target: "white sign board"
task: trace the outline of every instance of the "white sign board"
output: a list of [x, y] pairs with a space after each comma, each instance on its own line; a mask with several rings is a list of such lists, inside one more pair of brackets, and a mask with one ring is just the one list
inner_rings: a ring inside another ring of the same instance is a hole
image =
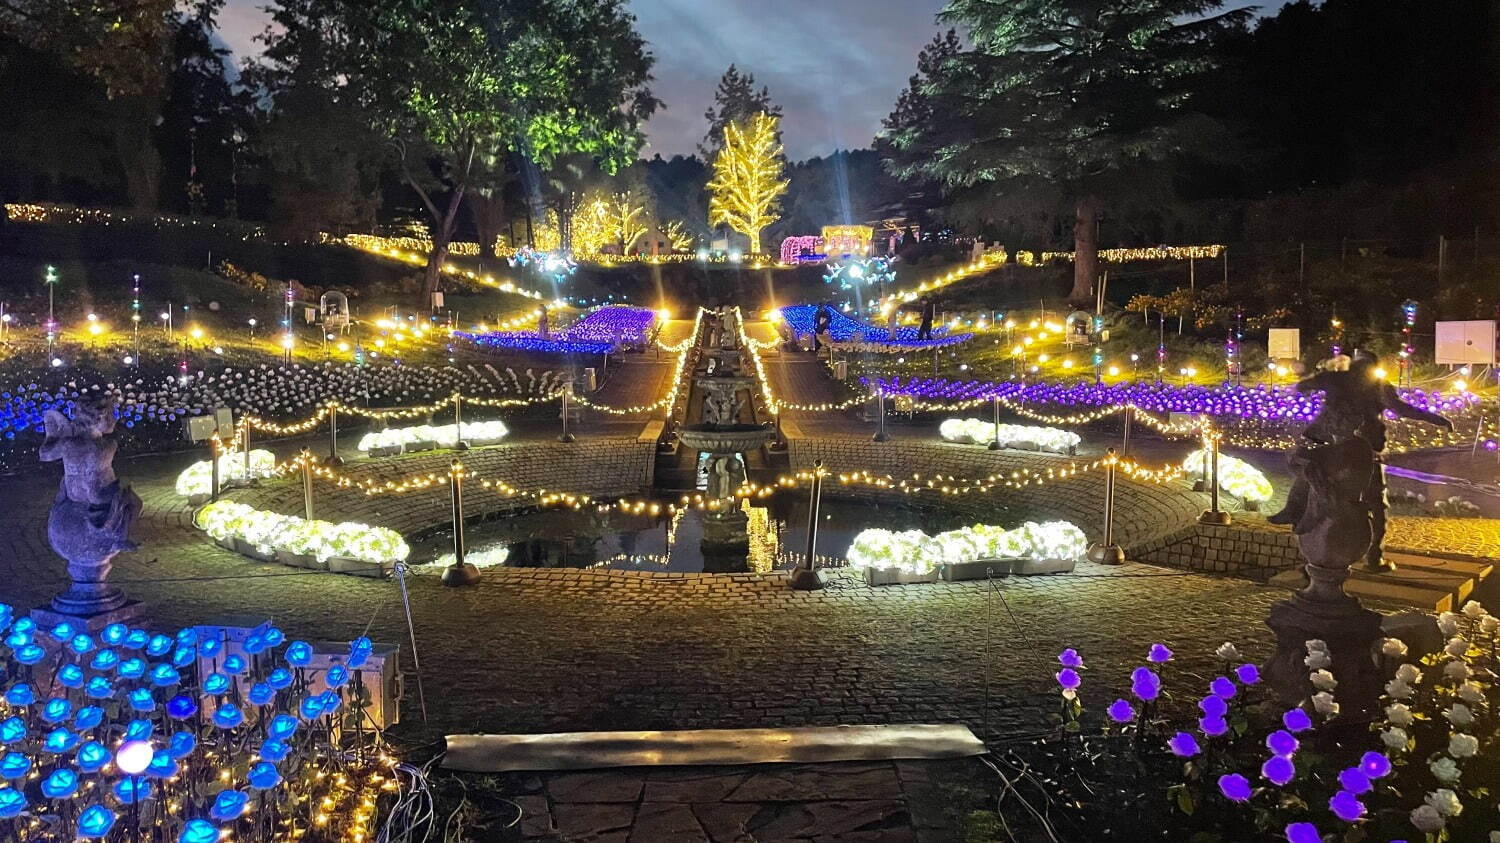
[[1472, 320], [1468, 321], [1440, 321], [1435, 323], [1436, 342], [1435, 347], [1435, 362], [1439, 364], [1462, 365], [1491, 365], [1495, 363], [1496, 341], [1496, 320]]
[[1273, 360], [1297, 360], [1301, 358], [1300, 343], [1300, 329], [1294, 328], [1270, 328], [1268, 332], [1268, 357]]

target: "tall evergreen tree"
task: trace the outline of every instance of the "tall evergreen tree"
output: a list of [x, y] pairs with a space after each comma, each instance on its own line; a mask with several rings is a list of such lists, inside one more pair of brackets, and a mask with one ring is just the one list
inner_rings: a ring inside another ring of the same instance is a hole
[[1188, 96], [1212, 62], [1212, 39], [1227, 29], [1243, 25], [1249, 10], [1221, 11], [1221, 0], [951, 0], [939, 18], [965, 27], [972, 49], [957, 50], [953, 38], [940, 39], [923, 52], [923, 66], [888, 121], [891, 171], [904, 179], [930, 178], [951, 191], [983, 186], [1001, 203], [1041, 190], [1057, 191], [1073, 206], [1075, 269], [1071, 300], [1088, 303], [1098, 271], [1098, 224], [1101, 211], [1121, 197], [1171, 189], [1171, 162], [1227, 148], [1227, 138], [1217, 123], [1189, 109]]
[[762, 86], [759, 91], [755, 90], [755, 76], [750, 73], [742, 73], [732, 63], [720, 80], [715, 92], [714, 103], [705, 113], [705, 119], [709, 121], [709, 130], [698, 149], [704, 161], [711, 161], [722, 147], [725, 128], [732, 123], [744, 122], [756, 114], [763, 113], [778, 120], [782, 115], [781, 107], [772, 102], [767, 86]]

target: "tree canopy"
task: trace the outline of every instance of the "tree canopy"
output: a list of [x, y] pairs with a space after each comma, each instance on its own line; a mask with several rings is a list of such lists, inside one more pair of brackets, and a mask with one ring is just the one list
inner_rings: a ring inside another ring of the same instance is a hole
[[705, 118], [709, 123], [708, 131], [699, 147], [699, 153], [706, 160], [711, 160], [723, 146], [725, 129], [729, 124], [746, 121], [754, 115], [762, 113], [778, 119], [782, 116], [782, 109], [772, 101], [767, 86], [762, 86], [759, 91], [755, 91], [755, 76], [750, 73], [743, 73], [732, 63], [718, 82], [714, 95], [714, 103], [705, 113]]

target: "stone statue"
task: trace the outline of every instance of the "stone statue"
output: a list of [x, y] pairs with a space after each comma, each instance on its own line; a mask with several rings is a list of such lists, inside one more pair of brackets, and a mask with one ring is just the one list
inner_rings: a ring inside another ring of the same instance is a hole
[[736, 492], [745, 482], [746, 474], [743, 462], [734, 454], [714, 455], [708, 467], [707, 497], [711, 499], [725, 499], [732, 498]]
[[113, 398], [79, 404], [72, 420], [57, 411], [49, 411], [44, 418], [46, 438], [38, 454], [43, 461], [62, 461], [64, 478], [48, 519], [48, 538], [53, 550], [66, 560], [73, 586], [53, 600], [53, 608], [59, 613], [88, 616], [119, 609], [126, 601], [123, 591], [106, 583], [114, 554], [136, 548], [127, 535], [141, 511], [142, 501], [129, 487], [121, 485], [111, 466], [118, 445], [113, 434], [115, 426]]
[[719, 347], [728, 349], [737, 348], [739, 344], [739, 327], [736, 309], [726, 307], [722, 309], [721, 324], [721, 332], [718, 343]]
[[710, 387], [706, 391], [703, 407], [702, 423], [709, 425], [721, 427], [737, 425], [743, 401], [734, 391]]
[[1360, 715], [1376, 706], [1383, 681], [1373, 651], [1383, 636], [1380, 614], [1366, 609], [1343, 589], [1351, 565], [1363, 559], [1373, 568], [1390, 570], [1379, 554], [1385, 526], [1385, 489], [1380, 454], [1385, 444], [1383, 412], [1451, 427], [1447, 419], [1404, 403], [1390, 386], [1374, 376], [1374, 356], [1358, 352], [1347, 370], [1328, 369], [1298, 384], [1300, 392], [1323, 391], [1326, 397], [1318, 416], [1308, 426], [1291, 462], [1296, 478], [1285, 508], [1267, 520], [1293, 526], [1309, 582], [1289, 600], [1273, 605], [1266, 622], [1276, 635], [1277, 647], [1265, 670], [1269, 685], [1288, 703], [1302, 702], [1313, 693], [1308, 677], [1306, 641], [1320, 640], [1326, 643], [1338, 683], [1337, 698], [1343, 715]]
[[1300, 526], [1309, 518], [1310, 484], [1304, 475], [1313, 452], [1328, 446], [1358, 440], [1366, 444], [1373, 460], [1360, 498], [1369, 528], [1369, 546], [1364, 555], [1366, 566], [1375, 571], [1392, 571], [1395, 566], [1383, 558], [1382, 548], [1386, 527], [1386, 484], [1380, 456], [1387, 444], [1383, 414], [1388, 411], [1400, 417], [1425, 422], [1452, 429], [1449, 419], [1405, 403], [1391, 385], [1375, 375], [1377, 359], [1367, 352], [1357, 351], [1347, 368], [1337, 366], [1299, 382], [1296, 387], [1299, 392], [1323, 391], [1325, 398], [1318, 415], [1303, 432], [1303, 442], [1292, 455], [1290, 462], [1296, 478], [1284, 510], [1267, 518], [1271, 523], [1295, 525], [1299, 534], [1305, 532]]

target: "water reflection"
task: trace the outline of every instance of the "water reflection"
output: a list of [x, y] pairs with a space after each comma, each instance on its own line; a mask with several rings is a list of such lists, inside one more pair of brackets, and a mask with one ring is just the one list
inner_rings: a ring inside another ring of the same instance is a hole
[[[505, 566], [539, 568], [599, 568], [671, 572], [762, 573], [789, 569], [802, 561], [806, 543], [806, 500], [787, 494], [753, 505], [744, 500], [736, 511], [712, 513], [693, 509], [652, 515], [598, 509], [529, 511], [470, 525], [466, 531], [470, 555], [500, 546], [508, 549]], [[820, 565], [844, 565], [843, 554], [859, 531], [875, 525], [889, 529], [932, 529], [938, 524], [961, 525], [963, 519], [929, 510], [824, 499], [818, 543]], [[451, 551], [451, 535], [445, 531], [414, 539], [412, 561], [426, 564]]]

